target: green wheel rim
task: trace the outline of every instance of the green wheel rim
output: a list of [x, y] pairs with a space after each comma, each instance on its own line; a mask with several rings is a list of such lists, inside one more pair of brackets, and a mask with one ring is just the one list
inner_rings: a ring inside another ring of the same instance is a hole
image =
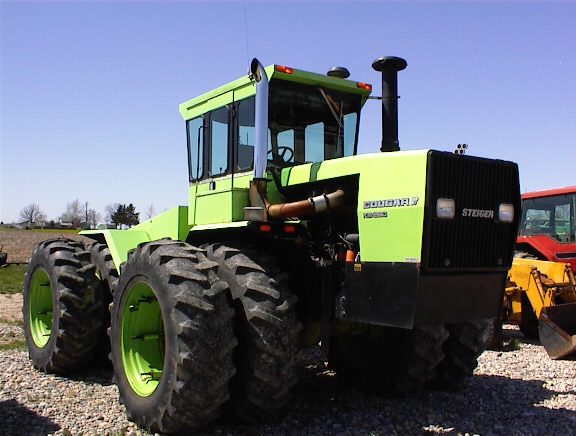
[[44, 269], [38, 268], [33, 274], [29, 287], [29, 323], [31, 336], [35, 345], [40, 348], [45, 347], [50, 338], [52, 330], [53, 307], [52, 298], [52, 291], [48, 274]]
[[133, 391], [139, 396], [146, 397], [152, 394], [159, 384], [162, 374], [164, 363], [164, 355], [165, 345], [162, 313], [157, 299], [152, 288], [146, 282], [137, 282], [131, 286], [128, 291], [121, 310], [120, 337], [120, 342], [122, 361], [125, 375]]

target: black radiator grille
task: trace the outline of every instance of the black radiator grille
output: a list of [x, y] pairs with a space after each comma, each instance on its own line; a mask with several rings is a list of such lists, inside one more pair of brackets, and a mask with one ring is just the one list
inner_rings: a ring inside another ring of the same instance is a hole
[[[485, 159], [441, 152], [431, 151], [428, 158], [427, 183], [423, 244], [422, 267], [427, 270], [481, 270], [508, 269], [511, 264], [520, 210], [520, 198], [517, 165], [511, 162]], [[441, 219], [436, 216], [436, 202], [438, 198], [454, 199], [456, 207], [454, 219]], [[499, 222], [498, 211], [500, 203], [510, 203], [514, 205], [515, 215], [513, 223]], [[494, 211], [494, 218], [463, 216], [463, 209], [470, 209], [482, 211]]]

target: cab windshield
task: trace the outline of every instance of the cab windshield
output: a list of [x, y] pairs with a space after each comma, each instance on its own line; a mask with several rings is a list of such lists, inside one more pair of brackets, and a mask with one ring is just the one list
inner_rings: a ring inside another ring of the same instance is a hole
[[361, 96], [320, 87], [273, 79], [270, 83], [269, 108], [269, 130], [268, 159], [274, 162], [280, 162], [282, 166], [313, 162], [353, 155], [355, 151], [357, 130], [361, 105]]
[[575, 232], [574, 215], [576, 194], [567, 194], [538, 198], [524, 199], [522, 203], [523, 214], [520, 235], [547, 235], [561, 242], [576, 242]]

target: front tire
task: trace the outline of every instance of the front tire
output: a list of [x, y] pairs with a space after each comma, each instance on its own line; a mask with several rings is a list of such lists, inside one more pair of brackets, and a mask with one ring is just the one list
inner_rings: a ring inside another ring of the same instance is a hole
[[85, 364], [93, 357], [98, 340], [98, 334], [102, 325], [102, 311], [101, 296], [94, 279], [94, 265], [89, 262], [89, 256], [81, 243], [65, 239], [51, 239], [40, 243], [33, 253], [25, 276], [23, 294], [23, 323], [25, 336], [30, 358], [34, 366], [42, 371], [52, 373], [64, 373], [72, 371]]
[[126, 263], [117, 286], [111, 312], [112, 323], [110, 331], [114, 379], [118, 386], [121, 399], [126, 406], [128, 417], [151, 432], [167, 433], [199, 428], [218, 417], [221, 405], [229, 399], [228, 382], [235, 372], [233, 364], [233, 350], [237, 343], [233, 333], [232, 319], [233, 311], [226, 300], [227, 285], [216, 276], [216, 264], [206, 259], [202, 251], [183, 242], [162, 240], [138, 245]]

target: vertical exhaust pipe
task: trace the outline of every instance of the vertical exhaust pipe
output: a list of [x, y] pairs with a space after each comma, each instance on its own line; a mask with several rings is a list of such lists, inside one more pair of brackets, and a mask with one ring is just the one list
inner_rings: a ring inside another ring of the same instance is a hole
[[254, 58], [251, 63], [250, 68], [250, 73], [256, 83], [255, 110], [255, 136], [254, 159], [254, 179], [263, 179], [267, 163], [268, 120], [268, 79], [264, 68], [258, 59]]
[[372, 68], [377, 71], [382, 73], [382, 136], [381, 151], [384, 152], [396, 151], [400, 150], [398, 138], [398, 103], [397, 80], [397, 72], [406, 68], [407, 62], [402, 58], [391, 56], [386, 57], [381, 57], [375, 60], [372, 64]]

